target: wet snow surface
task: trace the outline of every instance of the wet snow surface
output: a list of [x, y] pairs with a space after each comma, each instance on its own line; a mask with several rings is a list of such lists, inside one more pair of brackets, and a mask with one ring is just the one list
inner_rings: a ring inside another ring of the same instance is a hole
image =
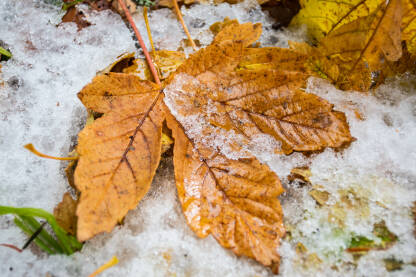
[[[265, 144], [263, 149], [250, 149], [279, 175], [287, 190], [281, 198], [287, 226], [291, 234], [283, 240], [279, 250], [282, 256], [281, 276], [317, 275], [329, 276], [415, 276], [416, 242], [413, 233], [411, 207], [416, 198], [416, 76], [404, 76], [390, 81], [375, 91], [375, 96], [366, 96], [354, 92], [348, 93], [336, 90], [333, 86], [320, 79], [310, 79], [308, 90], [334, 103], [337, 109], [346, 113], [352, 134], [357, 140], [347, 149], [338, 153], [329, 149], [320, 154], [309, 157], [297, 154], [286, 157], [273, 155]], [[122, 53], [136, 50], [131, 34], [118, 15], [106, 11], [98, 13], [86, 10], [87, 18], [93, 25], [78, 32], [74, 24], [57, 25], [61, 14], [58, 8], [41, 1], [1, 0], [0, 5], [0, 39], [9, 46], [14, 58], [3, 64], [0, 80], [5, 82], [0, 86], [0, 205], [39, 207], [51, 212], [68, 187], [63, 170], [67, 163], [37, 158], [21, 147], [31, 141], [43, 152], [65, 156], [76, 141], [76, 135], [85, 122], [86, 112], [76, 96], [77, 92], [95, 76], [96, 72], [110, 64]], [[101, 276], [267, 276], [272, 273], [252, 260], [237, 257], [217, 244], [213, 238], [198, 239], [186, 225], [176, 194], [171, 160], [164, 160], [149, 193], [136, 209], [127, 214], [124, 225], [116, 228], [111, 234], [100, 235], [86, 243], [82, 251], [72, 256], [47, 256], [32, 247], [20, 254], [8, 248], [0, 248], [0, 272], [2, 276], [45, 276], [48, 272], [54, 276], [86, 276], [116, 254], [121, 263], [105, 272]], [[254, 5], [245, 3], [231, 7], [228, 3], [210, 7], [198, 5], [182, 10], [192, 35], [205, 46], [213, 39], [208, 27], [226, 16], [242, 21], [262, 22], [265, 31], [261, 39], [262, 45], [287, 46], [287, 40], [302, 40], [302, 32], [274, 31], [271, 27], [272, 22]], [[361, 235], [373, 239], [373, 224], [383, 220], [391, 232], [398, 236], [399, 241], [387, 250], [370, 252], [355, 262], [352, 256], [345, 251], [353, 235]], [[151, 12], [150, 22], [156, 46], [161, 49], [175, 50], [183, 44], [184, 35], [173, 13], [166, 9]], [[0, 221], [0, 242], [22, 246], [26, 238], [13, 224], [11, 216], [1, 216]], [[305, 186], [288, 182], [286, 178], [292, 168], [297, 166], [309, 166], [312, 172], [311, 185]], [[344, 221], [329, 220], [331, 214], [338, 212], [333, 210], [346, 197], [359, 208], [343, 209]], [[311, 186], [330, 193], [326, 206], [319, 206], [310, 195]], [[317, 256], [321, 262], [311, 264], [294, 249], [300, 241], [310, 254]], [[403, 262], [402, 270], [387, 273], [383, 259], [394, 258]], [[142, 33], [146, 34], [140, 11], [134, 17]]]

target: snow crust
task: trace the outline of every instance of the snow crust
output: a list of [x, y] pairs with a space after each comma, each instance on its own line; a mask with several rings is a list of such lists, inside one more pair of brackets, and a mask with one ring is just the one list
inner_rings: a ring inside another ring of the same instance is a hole
[[[258, 139], [263, 149], [250, 147], [246, 149], [268, 164], [282, 180], [287, 192], [281, 197], [287, 227], [291, 226], [291, 238], [285, 238], [279, 251], [282, 256], [281, 276], [416, 276], [415, 266], [410, 265], [416, 258], [416, 243], [413, 233], [414, 225], [410, 209], [416, 198], [416, 77], [407, 75], [389, 81], [370, 95], [339, 91], [322, 79], [310, 79], [307, 91], [317, 94], [335, 104], [336, 109], [346, 113], [352, 134], [357, 139], [349, 148], [337, 153], [329, 149], [320, 154], [309, 157], [296, 153], [289, 156], [277, 156], [271, 152], [273, 142], [263, 136]], [[93, 25], [78, 32], [75, 24], [63, 24], [56, 26], [62, 14], [57, 7], [43, 1], [1, 0], [0, 5], [0, 39], [8, 45], [14, 57], [2, 66], [0, 76], [0, 114], [0, 205], [39, 207], [51, 212], [69, 186], [63, 173], [66, 163], [37, 158], [22, 148], [24, 144], [32, 142], [43, 152], [65, 156], [76, 142], [76, 135], [85, 122], [86, 112], [75, 94], [94, 77], [97, 72], [113, 62], [121, 53], [136, 51], [132, 35], [119, 16], [108, 11], [94, 12], [84, 7], [87, 18]], [[71, 256], [46, 256], [33, 247], [21, 253], [0, 246], [0, 276], [44, 276], [47, 272], [54, 276], [86, 276], [115, 255], [121, 260], [118, 265], [104, 272], [101, 276], [267, 276], [271, 272], [252, 260], [237, 257], [229, 251], [224, 249], [212, 238], [198, 239], [186, 224], [177, 198], [171, 161], [164, 159], [149, 193], [136, 209], [127, 214], [124, 225], [116, 228], [112, 233], [100, 235], [86, 243], [82, 251]], [[211, 41], [210, 25], [227, 17], [236, 18], [241, 22], [262, 22], [264, 31], [260, 41], [262, 45], [286, 47], [288, 40], [303, 40], [302, 31], [276, 31], [271, 28], [272, 22], [255, 3], [249, 1], [236, 5], [222, 4], [215, 6], [194, 5], [189, 9], [182, 7], [183, 15], [193, 37], [206, 47]], [[185, 35], [174, 14], [168, 8], [150, 12], [150, 24], [156, 48], [174, 50], [181, 46], [187, 54], [193, 51], [184, 44]], [[383, 219], [389, 230], [397, 235], [400, 241], [386, 251], [372, 251], [359, 259], [356, 267], [351, 264], [352, 256], [344, 251], [353, 233], [372, 238], [372, 225]], [[327, 220], [331, 206], [340, 201], [339, 190], [349, 190], [367, 201], [369, 216], [363, 217], [357, 209], [348, 210], [343, 231], [337, 233], [337, 225]], [[319, 207], [309, 193], [311, 187], [289, 182], [287, 177], [292, 167], [309, 166], [312, 172], [311, 183], [330, 193], [327, 207]], [[0, 242], [22, 246], [26, 238], [14, 225], [11, 216], [1, 216], [0, 221]], [[316, 253], [322, 263], [314, 267], [304, 267], [295, 248], [299, 241], [312, 253]], [[402, 270], [387, 273], [382, 259], [393, 257], [405, 263]], [[145, 24], [140, 11], [133, 16], [147, 43]], [[219, 134], [217, 138], [226, 140], [230, 134]]]

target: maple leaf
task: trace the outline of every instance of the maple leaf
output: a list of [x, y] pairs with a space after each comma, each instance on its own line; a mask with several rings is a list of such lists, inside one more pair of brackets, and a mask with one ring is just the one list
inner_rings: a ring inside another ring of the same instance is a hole
[[[205, 122], [195, 121], [193, 125], [201, 123], [199, 136], [209, 135], [220, 130], [241, 132], [247, 143], [257, 135], [268, 135], [282, 144], [276, 152], [288, 154], [293, 151], [314, 151], [328, 147], [339, 148], [352, 140], [344, 114], [333, 110], [333, 106], [325, 100], [301, 90], [310, 74], [305, 66], [306, 56], [288, 49], [272, 48], [246, 48], [258, 39], [261, 33], [261, 25], [232, 23], [223, 27], [210, 46], [195, 53], [176, 69], [164, 83], [163, 94], [160, 86], [131, 74], [110, 72], [96, 77], [79, 93], [79, 97], [87, 108], [104, 115], [80, 131], [77, 151], [80, 156], [75, 172], [75, 185], [81, 194], [77, 210], [78, 222], [77, 237], [83, 241], [103, 231], [110, 231], [140, 200], [148, 190], [160, 159], [162, 124], [166, 117], [175, 139], [174, 154], [175, 175], [179, 196], [187, 222], [200, 238], [212, 234], [224, 247], [229, 248], [238, 255], [245, 255], [277, 270], [280, 258], [276, 250], [284, 233], [281, 208], [277, 196], [284, 191], [276, 174], [249, 153], [242, 158], [229, 158], [218, 148], [197, 139], [184, 118], [201, 117]], [[231, 144], [236, 145], [240, 142], [232, 137]]]

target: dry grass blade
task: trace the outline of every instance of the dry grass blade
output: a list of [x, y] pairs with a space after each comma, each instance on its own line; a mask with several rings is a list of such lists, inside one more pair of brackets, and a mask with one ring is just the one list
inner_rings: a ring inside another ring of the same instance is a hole
[[184, 21], [180, 10], [178, 5], [177, 0], [171, 0], [179, 21], [181, 24], [185, 32], [192, 47], [194, 51], [197, 51], [197, 47], [191, 36], [187, 27]]

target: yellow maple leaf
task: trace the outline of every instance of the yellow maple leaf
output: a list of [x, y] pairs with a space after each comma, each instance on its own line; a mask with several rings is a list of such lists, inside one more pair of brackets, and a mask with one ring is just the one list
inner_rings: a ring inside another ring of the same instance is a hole
[[292, 43], [291, 46], [298, 51], [309, 56], [309, 62], [313, 71], [317, 72], [319, 76], [329, 79], [340, 88], [346, 90], [352, 89], [362, 91], [368, 91], [370, 87], [379, 83], [373, 76], [375, 72], [383, 73], [387, 63], [399, 60], [402, 55], [401, 37], [400, 22], [401, 24], [403, 9], [401, 0], [393, 0], [386, 3], [380, 4], [372, 13], [365, 17], [361, 17], [357, 19], [331, 30], [331, 32], [320, 40], [317, 47], [311, 47], [304, 43]]
[[291, 26], [307, 25], [308, 30], [308, 34], [314, 39], [318, 41], [339, 27], [349, 23], [361, 17], [367, 17], [375, 11], [379, 5], [385, 2], [384, 0], [356, 0], [342, 1], [320, 0], [300, 0], [301, 9], [297, 15], [292, 19]]

